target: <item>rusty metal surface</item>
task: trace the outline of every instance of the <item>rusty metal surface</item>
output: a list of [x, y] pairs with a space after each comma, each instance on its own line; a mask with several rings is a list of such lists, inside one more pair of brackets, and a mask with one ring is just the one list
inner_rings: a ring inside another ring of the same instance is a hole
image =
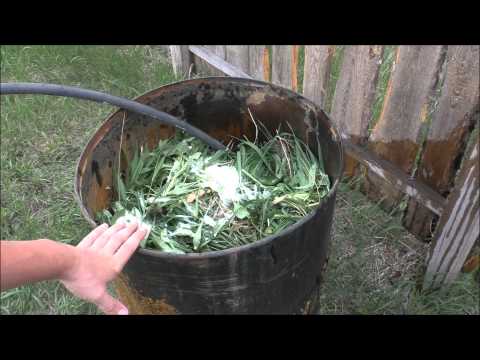
[[150, 315], [154, 314], [159, 315], [176, 315], [178, 313], [174, 306], [167, 303], [165, 299], [154, 299], [143, 296], [135, 290], [135, 286], [130, 285], [130, 282], [125, 274], [121, 274], [114, 282], [114, 286], [117, 293], [129, 310], [130, 315]]
[[[225, 143], [244, 135], [251, 139], [255, 138], [255, 127], [250, 118], [247, 106], [257, 120], [263, 122], [272, 132], [282, 124], [282, 130], [287, 130], [286, 123], [316, 152], [318, 141], [322, 146], [322, 153], [327, 172], [333, 184], [331, 191], [311, 214], [278, 234], [238, 248], [199, 254], [175, 255], [147, 249], [138, 249], [124, 269], [124, 275], [128, 277], [128, 285], [124, 280], [122, 299], [128, 297], [127, 288], [144, 310], [142, 313], [155, 312], [154, 308], [146, 307], [145, 298], [171, 305], [176, 313], [308, 313], [314, 311], [329, 242], [336, 190], [343, 168], [343, 155], [339, 136], [325, 113], [312, 102], [293, 92], [275, 85], [255, 80], [225, 77], [214, 77], [189, 80], [164, 86], [135, 99], [185, 120]], [[75, 184], [75, 192], [83, 214], [94, 227], [94, 213], [108, 207], [115, 195], [111, 190], [113, 162], [122, 159], [122, 168], [126, 167], [134, 149], [142, 145], [153, 148], [160, 139], [172, 136], [176, 129], [150, 121], [147, 117], [119, 110], [112, 114], [95, 134], [80, 157]], [[120, 136], [123, 124], [122, 153], [119, 157]]]

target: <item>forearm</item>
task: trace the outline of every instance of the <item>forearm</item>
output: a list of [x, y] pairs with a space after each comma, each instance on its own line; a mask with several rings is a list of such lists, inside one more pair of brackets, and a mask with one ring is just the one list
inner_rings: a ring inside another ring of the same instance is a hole
[[72, 267], [77, 260], [76, 257], [75, 247], [50, 240], [42, 239], [43, 240], [23, 241], [1, 241], [0, 282], [0, 287], [2, 291], [10, 288], [19, 286], [28, 283], [46, 280], [59, 279]]

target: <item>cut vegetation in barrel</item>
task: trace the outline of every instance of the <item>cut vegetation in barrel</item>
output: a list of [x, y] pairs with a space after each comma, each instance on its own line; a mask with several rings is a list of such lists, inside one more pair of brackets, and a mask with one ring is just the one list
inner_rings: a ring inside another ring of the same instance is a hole
[[313, 102], [286, 88], [261, 81], [228, 77], [193, 79], [165, 86], [147, 93], [136, 100], [178, 117], [199, 128], [229, 147], [229, 151], [217, 152], [169, 127], [140, 116], [120, 110], [111, 115], [88, 143], [78, 164], [75, 188], [82, 213], [92, 226], [99, 224], [102, 217], [111, 223], [122, 217], [139, 218], [152, 226], [149, 236], [129, 260], [115, 284], [119, 295], [133, 313], [152, 314], [315, 313], [318, 308], [319, 293], [328, 254], [336, 192], [343, 168], [343, 155], [339, 136], [325, 112]]

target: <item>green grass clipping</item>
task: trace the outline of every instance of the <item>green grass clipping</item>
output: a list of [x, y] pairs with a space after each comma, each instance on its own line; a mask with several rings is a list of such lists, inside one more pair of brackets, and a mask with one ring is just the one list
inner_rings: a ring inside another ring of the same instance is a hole
[[209, 252], [233, 248], [252, 243], [267, 236], [276, 234], [309, 214], [330, 191], [330, 181], [323, 168], [323, 163], [299, 138], [288, 132], [278, 133], [274, 136], [270, 134], [261, 145], [245, 139], [239, 139], [234, 151], [214, 151], [199, 140], [180, 133], [172, 138], [160, 141], [155, 149], [150, 151], [144, 147], [137, 150], [122, 177], [117, 166], [114, 170], [114, 189], [117, 196], [110, 209], [106, 209], [96, 215], [98, 220], [112, 224], [121, 219], [128, 222], [135, 220], [148, 225], [151, 229], [147, 238], [142, 241], [141, 247], [179, 254]]

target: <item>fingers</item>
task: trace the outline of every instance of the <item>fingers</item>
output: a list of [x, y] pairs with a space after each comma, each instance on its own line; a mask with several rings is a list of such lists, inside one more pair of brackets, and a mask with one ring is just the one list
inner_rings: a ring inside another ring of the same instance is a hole
[[96, 250], [103, 248], [103, 247], [108, 241], [112, 235], [126, 227], [126, 224], [122, 222], [118, 223], [117, 223], [106, 230], [103, 234], [93, 241], [90, 247], [91, 249]]
[[95, 301], [95, 303], [101, 311], [108, 315], [128, 315], [128, 310], [121, 302], [114, 298], [109, 294], [105, 291], [99, 299]]
[[107, 224], [103, 224], [97, 227], [88, 234], [77, 246], [81, 248], [86, 248], [88, 247], [100, 236], [108, 229], [108, 225]]
[[142, 226], [121, 245], [118, 249], [114, 255], [116, 261], [118, 266], [118, 271], [121, 271], [130, 258], [138, 247], [141, 241], [147, 236], [148, 230], [146, 227]]
[[103, 253], [107, 255], [113, 255], [122, 244], [136, 231], [138, 227], [138, 223], [130, 223], [123, 229], [112, 235], [108, 241], [105, 245], [103, 249]]

